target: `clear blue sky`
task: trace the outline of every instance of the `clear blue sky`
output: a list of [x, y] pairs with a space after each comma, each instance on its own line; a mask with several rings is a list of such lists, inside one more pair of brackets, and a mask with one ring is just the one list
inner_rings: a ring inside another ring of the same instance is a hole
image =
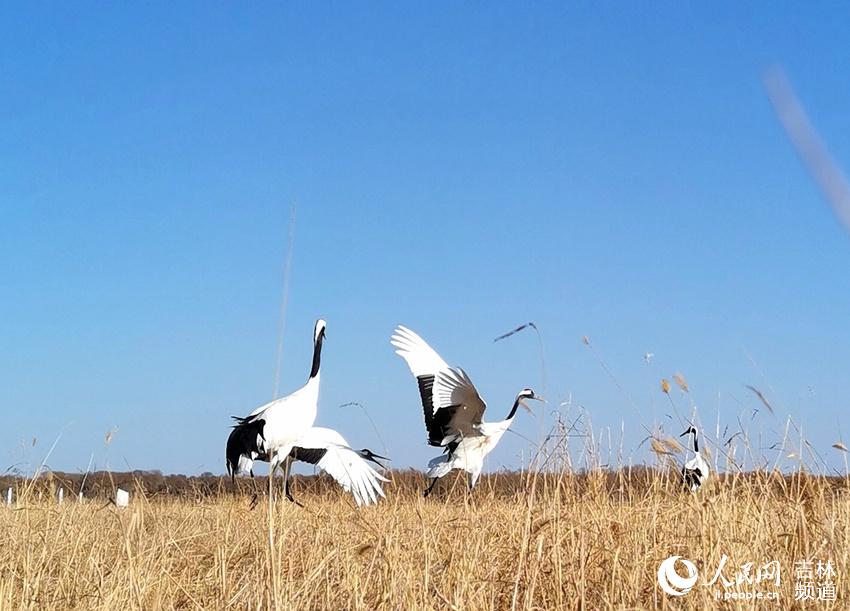
[[[0, 284], [0, 466], [38, 463], [60, 431], [65, 432], [48, 464], [55, 469], [84, 469], [92, 452], [99, 467], [222, 472], [229, 415], [246, 413], [272, 397], [282, 272], [291, 202], [298, 202], [281, 390], [294, 390], [308, 375], [311, 327], [317, 315], [329, 321], [318, 422], [337, 428], [356, 446], [383, 449], [361, 411], [336, 407], [351, 400], [367, 405], [397, 466], [423, 466], [429, 456], [414, 382], [387, 340], [399, 321], [419, 331], [449, 362], [465, 367], [488, 402], [490, 419], [503, 418], [515, 393], [527, 384], [549, 395], [549, 412], [569, 395], [592, 416], [594, 428], [626, 426], [626, 453], [646, 435], [640, 425], [666, 421], [659, 380], [681, 370], [704, 421], [730, 423], [760, 405], [742, 384], [760, 386], [779, 409], [775, 420], [759, 413], [756, 423], [771, 440], [788, 414], [804, 421], [806, 435], [827, 456], [850, 398], [850, 242], [799, 161], [773, 114], [759, 79], [768, 66], [781, 63], [837, 160], [850, 169], [850, 24], [846, 5], [715, 4], [700, 7], [673, 2], [624, 6], [460, 3], [275, 6], [263, 3], [30, 4], [0, 7]], [[529, 319], [537, 322], [546, 345], [545, 388], [533, 333], [494, 344], [493, 337]], [[529, 443], [510, 434], [489, 462], [489, 469], [518, 465]], [[541, 422], [522, 413], [516, 431], [536, 440]], [[620, 391], [581, 339], [586, 334], [618, 381]], [[113, 426], [119, 429], [108, 449], [102, 439]]]

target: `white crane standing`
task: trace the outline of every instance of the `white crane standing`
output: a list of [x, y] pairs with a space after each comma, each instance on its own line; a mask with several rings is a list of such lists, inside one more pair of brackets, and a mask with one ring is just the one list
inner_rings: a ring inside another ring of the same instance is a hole
[[682, 471], [682, 476], [684, 484], [691, 492], [696, 492], [708, 478], [710, 472], [710, 468], [707, 462], [700, 453], [698, 445], [698, 438], [699, 434], [696, 427], [690, 426], [680, 437], [693, 433], [693, 449], [696, 456], [685, 462]]
[[312, 427], [316, 417], [319, 392], [321, 352], [327, 323], [320, 318], [315, 324], [313, 336], [313, 354], [310, 375], [305, 385], [289, 395], [272, 401], [259, 407], [246, 417], [233, 417], [236, 421], [227, 441], [226, 452], [227, 469], [232, 478], [238, 473], [250, 472], [253, 460], [263, 457], [270, 462], [270, 475], [284, 462], [284, 482], [288, 481], [290, 463], [288, 459], [297, 441]]
[[464, 469], [469, 475], [468, 483], [470, 490], [474, 487], [480, 475], [486, 455], [495, 448], [502, 436], [510, 426], [520, 405], [531, 411], [523, 401], [527, 399], [543, 400], [527, 387], [519, 392], [506, 419], [498, 422], [481, 422], [486, 406], [464, 369], [450, 367], [418, 334], [399, 324], [391, 338], [391, 343], [396, 349], [396, 353], [404, 359], [417, 380], [423, 407], [429, 445], [445, 448], [445, 454], [429, 461], [427, 476], [433, 480], [424, 492], [424, 497], [430, 493], [438, 479], [449, 473], [453, 469]]

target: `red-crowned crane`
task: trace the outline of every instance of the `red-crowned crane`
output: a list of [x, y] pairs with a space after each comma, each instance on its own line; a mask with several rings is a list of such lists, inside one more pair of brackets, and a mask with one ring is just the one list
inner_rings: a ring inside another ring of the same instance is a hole
[[445, 448], [445, 454], [429, 461], [427, 476], [433, 480], [424, 492], [425, 497], [431, 492], [437, 480], [455, 469], [465, 470], [469, 475], [468, 483], [470, 490], [474, 487], [482, 471], [484, 458], [493, 450], [512, 423], [519, 406], [529, 409], [524, 403], [525, 399], [543, 400], [527, 387], [518, 393], [506, 419], [498, 422], [483, 422], [482, 417], [486, 406], [464, 369], [450, 367], [418, 334], [399, 324], [391, 338], [391, 343], [396, 349], [396, 353], [404, 359], [417, 381], [423, 408], [429, 445]]
[[287, 460], [297, 441], [311, 429], [316, 418], [319, 392], [321, 353], [326, 331], [326, 322], [320, 318], [315, 324], [313, 336], [313, 353], [310, 374], [306, 384], [289, 395], [279, 398], [259, 407], [245, 417], [234, 417], [236, 423], [228, 438], [226, 449], [226, 461], [229, 474], [233, 477], [238, 473], [250, 471], [250, 463], [261, 456], [269, 461], [271, 474], [284, 462], [284, 481], [288, 481], [290, 461]]
[[700, 453], [698, 443], [699, 434], [697, 427], [691, 426], [679, 437], [693, 433], [693, 449], [696, 456], [685, 462], [682, 470], [682, 474], [684, 485], [692, 492], [697, 492], [709, 476], [710, 468], [707, 462]]

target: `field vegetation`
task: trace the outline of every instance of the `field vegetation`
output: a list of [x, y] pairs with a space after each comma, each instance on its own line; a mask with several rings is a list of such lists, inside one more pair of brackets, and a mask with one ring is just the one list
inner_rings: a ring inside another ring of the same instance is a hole
[[[304, 508], [282, 500], [270, 505], [262, 493], [268, 480], [240, 481], [235, 489], [223, 478], [172, 478], [155, 474], [89, 475], [86, 501], [77, 503], [71, 476], [56, 474], [32, 480], [13, 480], [17, 503], [0, 511], [0, 608], [124, 609], [187, 608], [210, 609], [497, 609], [708, 608], [720, 605], [712, 588], [701, 585], [728, 555], [727, 576], [743, 563], [781, 563], [780, 606], [795, 606], [794, 563], [802, 559], [829, 559], [837, 573], [835, 602], [810, 603], [810, 608], [847, 608], [848, 535], [850, 504], [846, 479], [763, 471], [717, 477], [698, 495], [683, 492], [676, 472], [661, 465], [657, 468], [538, 473], [498, 473], [485, 476], [473, 492], [467, 491], [462, 477], [447, 477], [427, 499], [420, 496], [426, 480], [417, 472], [392, 472], [386, 499], [376, 506], [358, 509], [351, 498], [325, 477], [296, 477], [294, 492]], [[661, 561], [674, 554], [693, 559], [700, 571], [701, 583], [683, 597], [671, 598], [658, 587], [656, 573]], [[118, 481], [133, 482], [133, 499], [129, 508], [119, 509], [107, 500]], [[58, 485], [67, 486], [66, 499], [60, 506], [54, 498]], [[757, 586], [745, 583], [730, 589], [745, 592]], [[761, 606], [740, 602], [741, 609]]]

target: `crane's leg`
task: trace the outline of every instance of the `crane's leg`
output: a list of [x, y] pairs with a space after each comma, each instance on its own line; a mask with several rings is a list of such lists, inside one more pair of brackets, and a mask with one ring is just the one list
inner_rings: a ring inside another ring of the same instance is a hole
[[431, 492], [438, 479], [437, 477], [432, 478], [430, 485], [426, 488], [426, 489], [423, 494], [423, 497], [428, 497]]
[[255, 480], [255, 476], [252, 467], [250, 470], [251, 483], [251, 487], [253, 487], [254, 491], [250, 501], [249, 508], [251, 511], [255, 508], [259, 501], [259, 496], [261, 488], [257, 481]]
[[252, 497], [250, 501], [249, 508], [249, 510], [254, 510], [257, 505], [259, 501], [259, 497], [258, 493], [255, 492]]
[[304, 507], [301, 503], [295, 500], [291, 493], [289, 483], [289, 478], [292, 461], [291, 457], [287, 457], [284, 464], [284, 491], [287, 499], [295, 504], [300, 507]]

